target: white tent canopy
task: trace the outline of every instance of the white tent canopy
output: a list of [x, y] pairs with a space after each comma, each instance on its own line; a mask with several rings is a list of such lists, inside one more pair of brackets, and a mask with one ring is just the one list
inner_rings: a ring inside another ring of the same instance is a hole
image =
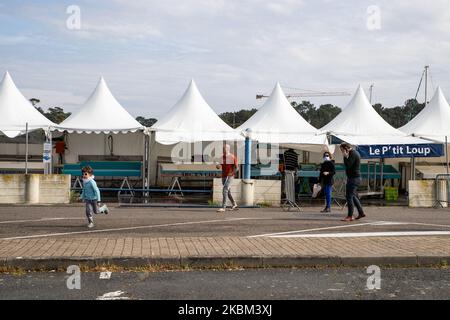
[[0, 85], [0, 131], [9, 138], [13, 138], [26, 132], [26, 123], [28, 123], [28, 130], [31, 131], [39, 129], [46, 129], [55, 124], [44, 116], [35, 108], [33, 106], [30, 101], [23, 96], [14, 83], [9, 73], [7, 71]]
[[352, 99], [339, 115], [326, 125], [319, 130], [333, 135], [344, 141], [354, 145], [401, 144], [414, 144], [427, 143], [423, 140], [418, 138], [409, 137], [404, 133], [388, 124], [376, 111], [370, 103], [361, 86], [359, 86], [356, 91]]
[[224, 122], [213, 110], [204, 99], [200, 93], [194, 81], [192, 79], [187, 89], [179, 101], [170, 109], [168, 113], [154, 124], [150, 130], [156, 132], [155, 138], [157, 142], [168, 145], [180, 142], [186, 142], [190, 143], [204, 141], [243, 140], [243, 137]]
[[299, 147], [306, 150], [311, 149], [311, 151], [322, 151], [327, 144], [326, 135], [322, 134], [302, 117], [292, 106], [287, 99], [279, 83], [277, 83], [270, 96], [261, 108], [250, 118], [246, 122], [235, 130], [242, 132], [249, 128], [251, 129], [252, 139], [261, 143], [267, 143], [284, 144]]
[[432, 99], [418, 115], [405, 125], [398, 129], [403, 132], [417, 137], [421, 137], [441, 142], [445, 142], [445, 136], [450, 137], [450, 107], [440, 87], [438, 87]]
[[134, 132], [144, 128], [141, 124], [134, 119], [120, 104], [111, 93], [103, 77], [101, 77], [94, 91], [84, 104], [75, 112], [59, 125], [53, 128], [59, 131], [64, 131], [82, 133], [120, 133]]

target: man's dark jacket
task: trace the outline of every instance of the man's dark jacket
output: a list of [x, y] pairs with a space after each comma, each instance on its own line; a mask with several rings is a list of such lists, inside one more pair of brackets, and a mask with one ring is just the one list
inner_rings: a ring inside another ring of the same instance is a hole
[[352, 149], [349, 153], [349, 157], [347, 158], [344, 157], [344, 163], [346, 170], [346, 174], [348, 178], [358, 178], [361, 176], [360, 171], [360, 163], [361, 159], [360, 155], [357, 151]]

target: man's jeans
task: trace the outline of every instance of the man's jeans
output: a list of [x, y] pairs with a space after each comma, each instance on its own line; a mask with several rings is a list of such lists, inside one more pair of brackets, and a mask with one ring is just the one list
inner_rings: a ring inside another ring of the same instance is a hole
[[360, 202], [359, 198], [357, 194], [357, 189], [361, 182], [361, 178], [349, 178], [347, 179], [346, 188], [346, 197], [348, 208], [348, 217], [352, 217], [353, 215], [355, 205], [357, 209], [359, 214], [363, 214], [363, 209]]
[[222, 208], [226, 209], [226, 203], [227, 197], [229, 198], [233, 206], [234, 204], [235, 206], [235, 202], [232, 196], [231, 191], [231, 186], [233, 182], [234, 178], [233, 176], [227, 176], [229, 177], [222, 178], [223, 188], [223, 199]]

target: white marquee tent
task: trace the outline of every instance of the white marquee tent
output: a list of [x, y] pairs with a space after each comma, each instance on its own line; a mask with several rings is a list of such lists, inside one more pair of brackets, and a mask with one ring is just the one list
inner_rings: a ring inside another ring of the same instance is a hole
[[168, 113], [155, 123], [150, 129], [150, 131], [155, 131], [155, 139], [158, 143], [168, 145], [180, 142], [185, 142], [190, 143], [203, 141], [243, 140], [243, 137], [224, 122], [213, 110], [202, 97], [193, 79], [190, 84], [181, 98], [168, 112]]
[[65, 154], [65, 163], [76, 163], [80, 161], [88, 159], [104, 160], [107, 159], [131, 159], [141, 159], [145, 162], [148, 157], [148, 153], [146, 147], [145, 128], [128, 113], [112, 94], [102, 76], [95, 89], [86, 102], [82, 105], [70, 116], [59, 125], [55, 125], [52, 129], [60, 132], [67, 131], [66, 142], [68, 149]]
[[75, 112], [60, 124], [53, 128], [59, 131], [64, 131], [80, 133], [119, 133], [136, 132], [145, 128], [131, 116], [120, 104], [111, 93], [103, 77], [99, 81], [94, 91], [84, 104]]
[[294, 145], [304, 150], [315, 151], [323, 151], [327, 145], [327, 139], [325, 134], [319, 134], [319, 131], [306, 121], [291, 105], [287, 99], [279, 83], [277, 83], [270, 96], [261, 108], [250, 118], [246, 122], [236, 129], [238, 132], [242, 132], [249, 128], [251, 131], [252, 139], [261, 143], [271, 143], [283, 145]]
[[422, 111], [418, 115], [405, 125], [398, 129], [403, 132], [417, 137], [421, 137], [440, 142], [445, 142], [445, 136], [450, 137], [450, 107], [440, 87], [438, 87], [432, 99]]
[[39, 129], [47, 130], [51, 126], [56, 125], [49, 120], [33, 107], [30, 101], [23, 96], [14, 83], [9, 73], [7, 71], [0, 85], [0, 131], [9, 138], [13, 138], [26, 132], [26, 125], [28, 122], [28, 130], [31, 131]]
[[359, 86], [356, 91], [352, 99], [339, 115], [326, 125], [320, 129], [323, 133], [328, 133], [344, 141], [354, 145], [409, 144], [415, 144], [428, 143], [425, 140], [408, 136], [407, 134], [393, 127], [382, 118], [371, 105], [361, 86]]

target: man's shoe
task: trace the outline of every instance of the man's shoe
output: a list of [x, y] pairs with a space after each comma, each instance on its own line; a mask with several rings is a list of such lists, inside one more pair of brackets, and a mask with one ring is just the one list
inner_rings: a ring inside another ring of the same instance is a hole
[[217, 210], [217, 212], [222, 213], [226, 211], [225, 208], [221, 208]]
[[341, 221], [345, 222], [349, 222], [354, 221], [354, 218], [352, 217], [347, 217], [341, 220]]
[[363, 213], [361, 214], [360, 214], [354, 219], [358, 220], [367, 216]]
[[319, 212], [323, 213], [327, 213], [331, 212], [331, 209], [329, 208], [325, 208]]
[[232, 206], [230, 210], [233, 211], [233, 210], [237, 210], [238, 206], [239, 205], [236, 204], [232, 205]]
[[92, 222], [90, 222], [87, 227], [89, 228], [93, 228], [94, 227], [94, 223]]

